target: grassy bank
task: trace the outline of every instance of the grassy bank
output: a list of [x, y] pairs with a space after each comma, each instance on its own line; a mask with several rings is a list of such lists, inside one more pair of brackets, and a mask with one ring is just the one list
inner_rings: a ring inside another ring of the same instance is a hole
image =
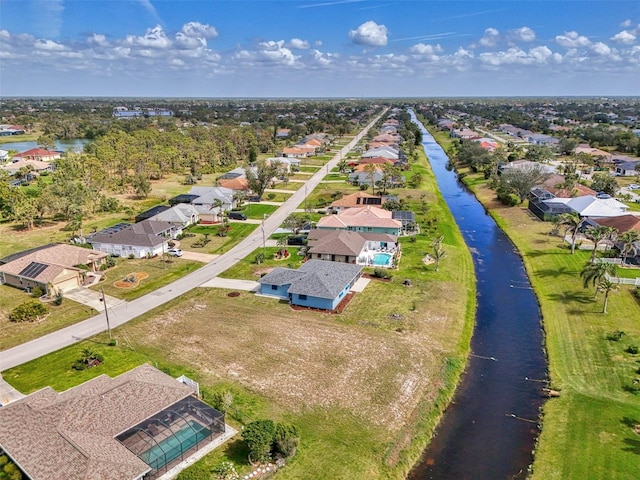
[[[540, 221], [525, 206], [505, 207], [495, 201], [495, 193], [487, 188], [480, 174], [469, 174], [464, 180], [515, 244], [523, 259], [542, 309], [552, 388], [558, 390], [562, 396], [547, 401], [544, 408], [543, 428], [536, 450], [532, 479], [580, 480], [585, 479], [636, 479], [640, 470], [640, 437], [637, 432], [640, 421], [640, 392], [637, 384], [640, 356], [632, 353], [628, 347], [640, 344], [640, 305], [631, 292], [631, 287], [623, 286], [609, 296], [608, 313], [603, 314], [603, 293], [594, 299], [594, 288], [583, 289], [580, 272], [590, 256], [590, 252], [577, 251], [573, 256], [560, 237], [550, 235], [551, 224]], [[614, 340], [616, 331], [625, 332], [619, 340]]]
[[[115, 330], [120, 346], [108, 347], [104, 336], [73, 346], [2, 373], [5, 379], [26, 393], [50, 384], [61, 391], [104, 372], [113, 376], [147, 360], [175, 374], [186, 373], [201, 382], [206, 398], [216, 391], [230, 391], [234, 397], [231, 421], [246, 422], [263, 417], [294, 423], [301, 433], [301, 446], [293, 462], [277, 474], [277, 478], [350, 479], [403, 479], [424, 449], [456, 385], [467, 357], [475, 310], [475, 277], [470, 255], [438, 190], [432, 173], [422, 157], [422, 164], [411, 167], [423, 171], [422, 189], [406, 192], [425, 228], [415, 241], [403, 238], [403, 258], [392, 282], [372, 281], [341, 314], [291, 310], [285, 303], [244, 292], [231, 298], [225, 290], [199, 288]], [[242, 443], [236, 440], [201, 460], [212, 465], [225, 458], [238, 463], [241, 472], [249, 471]], [[104, 354], [106, 363], [88, 371], [74, 372], [71, 365], [82, 349], [89, 346]], [[445, 256], [438, 271], [421, 261], [435, 235], [444, 235]], [[236, 276], [254, 275], [251, 264], [242, 264]], [[411, 280], [410, 288], [402, 284], [405, 279]]]

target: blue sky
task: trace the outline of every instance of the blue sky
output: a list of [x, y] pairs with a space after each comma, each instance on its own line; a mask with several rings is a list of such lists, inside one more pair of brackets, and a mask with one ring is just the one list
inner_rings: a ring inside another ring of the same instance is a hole
[[640, 95], [640, 1], [611, 0], [591, 1], [515, 1], [289, 0], [263, 1], [223, 0], [0, 0], [0, 96], [286, 97], [527, 96], [556, 95]]

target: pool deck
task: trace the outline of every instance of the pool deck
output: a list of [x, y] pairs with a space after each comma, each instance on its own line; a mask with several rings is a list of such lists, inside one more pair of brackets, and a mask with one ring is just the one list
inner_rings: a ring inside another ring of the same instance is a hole
[[186, 468], [196, 462], [209, 453], [236, 435], [238, 431], [227, 424], [225, 424], [225, 433], [219, 436], [210, 443], [201, 449], [200, 449], [187, 459], [181, 462], [156, 479], [157, 480], [170, 480], [176, 478], [179, 473]]

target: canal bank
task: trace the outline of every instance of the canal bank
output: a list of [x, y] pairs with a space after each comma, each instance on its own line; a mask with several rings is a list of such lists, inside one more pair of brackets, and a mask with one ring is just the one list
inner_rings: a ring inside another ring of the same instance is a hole
[[504, 478], [524, 478], [533, 458], [532, 450], [539, 431], [538, 420], [543, 398], [541, 394], [547, 374], [539, 307], [520, 258], [513, 245], [474, 196], [458, 181], [455, 173], [446, 169], [450, 160], [442, 149], [411, 112], [413, 120], [420, 125], [423, 135], [423, 147], [432, 167], [441, 191], [472, 253], [477, 275], [477, 301], [476, 322], [468, 366], [453, 400], [421, 462], [412, 471], [409, 479], [457, 479], [492, 480]]

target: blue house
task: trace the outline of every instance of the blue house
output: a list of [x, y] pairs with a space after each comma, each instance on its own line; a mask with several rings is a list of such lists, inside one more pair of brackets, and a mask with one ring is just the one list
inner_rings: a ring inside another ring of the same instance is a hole
[[340, 263], [317, 260], [309, 260], [297, 270], [279, 267], [262, 277], [259, 281], [261, 294], [288, 300], [293, 305], [334, 311], [362, 274], [363, 267], [358, 265]]

